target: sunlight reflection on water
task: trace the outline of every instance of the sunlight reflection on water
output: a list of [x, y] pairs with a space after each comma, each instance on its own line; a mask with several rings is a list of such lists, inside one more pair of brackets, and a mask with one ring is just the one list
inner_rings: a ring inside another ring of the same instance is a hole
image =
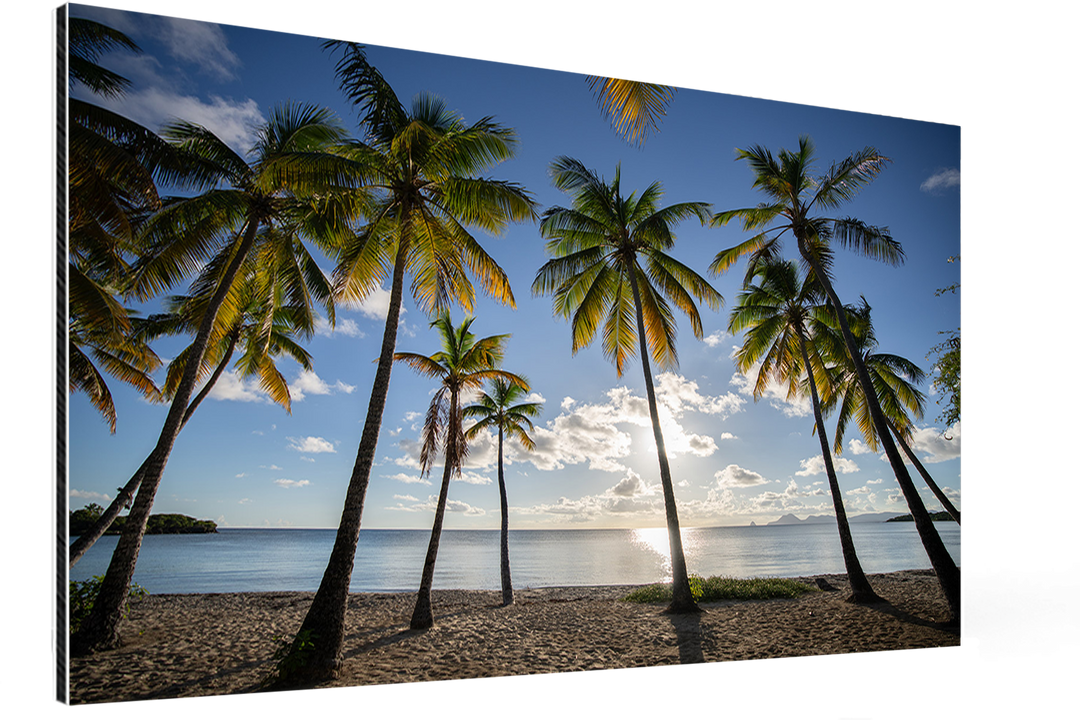
[[[666, 527], [635, 529], [631, 531], [631, 541], [637, 546], [653, 553], [661, 558], [661, 570], [664, 576], [661, 582], [670, 582], [672, 578], [671, 551], [669, 534]], [[680, 535], [683, 547], [684, 557], [688, 558], [696, 554], [699, 538], [695, 528], [680, 528]]]

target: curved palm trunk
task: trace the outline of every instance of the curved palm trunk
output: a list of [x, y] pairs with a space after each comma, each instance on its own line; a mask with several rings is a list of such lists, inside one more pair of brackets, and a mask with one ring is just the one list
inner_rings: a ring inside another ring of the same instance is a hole
[[915, 466], [932, 492], [955, 522], [960, 526], [960, 512], [951, 502], [936, 483], [916, 456], [911, 448], [892, 422], [887, 420], [890, 428], [905, 453]]
[[[440, 542], [452, 470], [449, 456], [444, 463], [444, 471], [434, 520], [425, 559], [421, 581], [413, 614], [410, 623], [410, 629], [419, 630], [431, 628], [434, 624], [430, 596], [433, 583], [434, 570]], [[451, 396], [456, 400], [456, 392]]]
[[503, 430], [500, 424], [498, 438], [498, 479], [500, 495], [501, 523], [500, 548], [500, 568], [502, 591], [502, 603], [504, 607], [513, 604], [513, 590], [510, 571], [508, 533], [508, 504], [504, 477], [503, 454]]
[[[391, 294], [380, 355], [369, 401], [368, 410], [348, 488], [334, 545], [318, 590], [293, 643], [290, 654], [279, 663], [278, 683], [317, 681], [334, 677], [340, 668], [344, 633], [345, 615], [364, 503], [374, 458], [389, 386], [402, 299], [404, 274], [408, 249], [407, 238], [400, 241], [394, 267]], [[310, 643], [305, 660], [300, 666], [286, 673], [282, 672], [300, 652], [304, 643]]]
[[636, 275], [632, 270], [630, 279], [635, 307], [641, 356], [652, 425], [656, 444], [665, 503], [665, 510], [672, 562], [672, 582], [673, 598], [666, 612], [675, 613], [701, 612], [690, 589], [683, 549], [672, 480], [659, 420], [654, 388], [651, 372], [640, 298]]
[[[129, 506], [142, 480], [150, 461], [149, 456], [124, 486], [120, 488], [117, 497], [105, 510], [97, 522], [69, 546], [69, 571], [108, 529], [119, 515], [122, 509]], [[234, 351], [238, 335], [233, 333], [227, 352], [204, 387], [187, 408], [181, 423], [181, 431], [197, 407], [208, 394], [228, 364]]]
[[805, 344], [805, 338], [799, 333], [800, 349], [807, 374], [810, 389], [814, 415], [834, 506], [845, 566], [853, 594], [846, 600], [858, 604], [867, 604], [884, 602], [872, 588], [857, 557], [830, 450], [821, 413], [818, 393]]
[[251, 218], [240, 243], [208, 305], [191, 348], [191, 352], [157, 443], [146, 463], [143, 478], [90, 614], [72, 640], [72, 652], [78, 654], [119, 645], [119, 627], [150, 511], [169, 456], [185, 419], [198, 374], [198, 370], [209, 343], [209, 338], [219, 309], [256, 237], [259, 221]]
[[950, 610], [949, 622], [959, 624], [960, 614], [960, 573], [938, 534], [901, 458], [887, 426], [871, 381], [847, 321], [844, 308], [830, 282], [816, 258], [806, 248], [804, 241], [800, 238], [798, 242], [800, 253], [813, 268], [816, 278], [826, 293], [836, 312], [849, 354], [856, 369], [860, 384], [864, 392], [875, 428], [906, 500], [918, 532], [946, 599]]

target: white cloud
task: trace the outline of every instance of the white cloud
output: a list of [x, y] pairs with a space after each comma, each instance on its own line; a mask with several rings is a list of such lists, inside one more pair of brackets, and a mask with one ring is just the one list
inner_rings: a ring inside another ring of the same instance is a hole
[[208, 397], [215, 400], [228, 401], [251, 402], [267, 403], [271, 402], [265, 393], [260, 389], [255, 381], [242, 379], [235, 371], [226, 371], [221, 374], [211, 390]]
[[318, 377], [314, 371], [301, 369], [296, 379], [289, 384], [289, 393], [292, 400], [296, 402], [302, 401], [307, 394], [318, 395], [329, 395], [338, 392], [350, 394], [355, 390], [355, 386], [348, 385], [339, 380], [332, 385]]
[[946, 168], [938, 171], [927, 179], [920, 185], [920, 189], [925, 192], [933, 192], [937, 190], [960, 186], [961, 182], [961, 174], [959, 170], [955, 168]]
[[281, 470], [282, 468], [273, 464], [272, 464], [268, 466], [264, 465], [260, 465], [259, 467], [263, 469], [274, 470]]
[[111, 499], [109, 495], [91, 491], [83, 491], [75, 489], [71, 489], [69, 492], [69, 497], [79, 499], [95, 501], [99, 501], [107, 503], [111, 502]]
[[335, 453], [334, 444], [320, 437], [307, 436], [302, 438], [288, 437], [289, 444], [288, 449], [297, 451], [303, 453], [315, 454], [322, 453]]
[[[390, 291], [381, 287], [374, 288], [360, 303], [353, 301], [342, 303], [342, 307], [352, 311], [358, 311], [368, 318], [376, 320], [386, 320], [389, 312], [390, 298]], [[405, 309], [401, 308], [401, 313], [405, 314]], [[404, 321], [399, 319], [399, 323]]]
[[289, 479], [278, 479], [273, 482], [280, 487], [288, 489], [289, 488], [293, 488], [302, 487], [310, 485], [310, 480], [303, 480], [297, 481]]
[[[796, 472], [795, 475], [800, 476], [807, 476], [821, 474], [825, 472], [825, 465], [823, 456], [819, 455], [815, 455], [810, 458], [800, 461], [801, 470]], [[848, 458], [833, 458], [833, 464], [836, 471], [843, 474], [858, 472], [859, 468], [855, 462]]]
[[393, 495], [393, 499], [401, 501], [415, 502], [419, 502], [419, 499], [413, 496], [409, 495]]
[[703, 338], [703, 342], [709, 347], [716, 347], [725, 339], [731, 337], [727, 332], [721, 330], [713, 333]]
[[390, 479], [409, 484], [418, 484], [431, 485], [432, 483], [422, 476], [414, 475], [409, 475], [405, 473], [399, 473], [388, 477]]
[[943, 433], [939, 428], [918, 428], [914, 430], [911, 446], [913, 451], [919, 456], [921, 461], [928, 463], [934, 463], [947, 461], [960, 457], [961, 453], [961, 429], [959, 421]]
[[464, 482], [468, 484], [479, 485], [493, 484], [490, 478], [474, 473], [467, 471], [462, 471], [461, 476], [452, 475], [452, 480], [457, 481]]
[[721, 440], [732, 440], [739, 438], [733, 434], [729, 432], [723, 432], [721, 435]]
[[242, 472], [235, 475], [236, 478], [242, 478], [246, 476], [246, 473]]
[[854, 438], [848, 441], [848, 447], [851, 453], [855, 455], [859, 455], [873, 453], [872, 449], [859, 439]]
[[730, 464], [721, 471], [716, 472], [714, 476], [717, 481], [717, 487], [722, 488], [735, 488], [752, 487], [757, 485], [766, 484], [768, 481], [763, 476], [756, 472], [742, 468], [734, 464]]
[[[796, 396], [792, 398], [788, 398], [788, 389], [786, 385], [782, 385], [770, 380], [759, 397], [768, 401], [773, 408], [781, 410], [786, 417], [805, 417], [812, 414], [812, 404], [809, 396]], [[753, 398], [754, 388], [760, 367], [760, 363], [750, 368], [747, 373], [735, 372], [729, 383], [735, 387], [740, 394]]]
[[[388, 510], [396, 510], [410, 512], [433, 512], [437, 509], [438, 497], [433, 495], [428, 497], [423, 503], [410, 496], [393, 496], [400, 501], [398, 505], [384, 508]], [[448, 499], [445, 508], [446, 513], [459, 513], [469, 516], [483, 516], [487, 512], [482, 508], [474, 507], [462, 501]], [[414, 504], [406, 506], [401, 501], [408, 501]]]
[[350, 337], [362, 338], [366, 337], [365, 333], [361, 331], [355, 321], [347, 318], [337, 318], [332, 328], [327, 318], [320, 315], [316, 318], [315, 327], [315, 334], [320, 336], [331, 337], [338, 335], [342, 335]]
[[159, 37], [165, 44], [170, 54], [175, 58], [198, 65], [200, 70], [221, 81], [234, 80], [241, 63], [240, 59], [229, 49], [226, 37], [220, 26], [216, 24], [169, 17], [164, 17], [160, 28]]

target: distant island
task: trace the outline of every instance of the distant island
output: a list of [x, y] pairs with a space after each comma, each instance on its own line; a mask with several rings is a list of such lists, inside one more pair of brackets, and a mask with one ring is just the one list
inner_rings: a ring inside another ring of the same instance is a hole
[[[836, 520], [835, 515], [813, 515], [803, 519], [789, 513], [782, 516], [776, 520], [765, 524], [765, 526], [790, 525], [835, 524]], [[848, 522], [852, 524], [856, 523], [887, 522], [901, 516], [897, 513], [891, 512], [882, 512], [880, 513], [867, 513], [848, 517]], [[757, 526], [755, 522], [751, 522], [750, 526]]]
[[[148, 520], [146, 534], [194, 534], [217, 533], [217, 524], [209, 520], [200, 520], [181, 514], [151, 514]], [[76, 537], [89, 530], [102, 514], [102, 508], [94, 503], [69, 513], [69, 537]], [[127, 520], [127, 516], [118, 516], [104, 533], [108, 535], [119, 535]]]
[[[901, 514], [893, 512], [882, 512], [880, 513], [867, 513], [848, 517], [848, 524], [888, 522], [912, 522], [911, 514]], [[796, 525], [834, 524], [836, 520], [835, 515], [814, 515], [801, 519], [795, 515], [789, 513], [772, 522], [765, 523], [765, 526]], [[931, 513], [931, 520], [936, 521], [951, 521], [952, 519], [946, 511]], [[757, 523], [750, 521], [750, 527], [759, 527]]]
[[[930, 513], [931, 521], [954, 521], [947, 511], [939, 511], [941, 512]], [[890, 519], [886, 522], [912, 522], [914, 518], [909, 514], [905, 514]]]

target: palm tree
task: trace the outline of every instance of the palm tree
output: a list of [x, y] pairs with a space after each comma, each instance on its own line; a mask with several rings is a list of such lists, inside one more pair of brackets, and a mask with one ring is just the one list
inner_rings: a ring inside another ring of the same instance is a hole
[[[129, 258], [139, 252], [137, 225], [146, 214], [161, 205], [153, 175], [166, 169], [167, 147], [159, 137], [142, 126], [86, 100], [68, 98], [68, 283], [68, 380], [70, 392], [83, 391], [108, 424], [111, 432], [115, 432], [117, 419], [113, 400], [103, 371], [132, 386], [150, 400], [159, 400], [158, 390], [150, 375], [161, 363], [150, 347], [132, 337], [132, 312], [119, 301], [119, 287], [129, 269]], [[97, 64], [101, 53], [120, 48], [139, 52], [138, 46], [120, 31], [86, 19], [69, 18], [69, 86], [82, 85], [98, 96], [120, 98], [131, 83], [125, 78]]]
[[497, 368], [503, 359], [505, 342], [510, 335], [491, 336], [478, 340], [469, 330], [474, 318], [466, 318], [460, 326], [454, 327], [448, 313], [443, 313], [430, 324], [441, 334], [442, 350], [429, 357], [413, 353], [395, 353], [394, 359], [405, 363], [422, 375], [438, 379], [440, 385], [429, 405], [422, 434], [422, 447], [420, 456], [421, 474], [429, 473], [441, 441], [444, 455], [444, 471], [435, 516], [416, 603], [409, 628], [416, 630], [430, 628], [434, 625], [430, 596], [451, 476], [460, 473], [468, 452], [461, 402], [462, 393], [478, 390], [485, 381], [498, 379], [526, 390], [529, 386], [522, 378]]
[[201, 194], [169, 201], [147, 223], [142, 234], [151, 251], [136, 264], [128, 292], [144, 300], [163, 291], [202, 264], [218, 249], [210, 294], [158, 440], [150, 457], [136, 496], [92, 610], [71, 643], [74, 651], [83, 652], [116, 646], [124, 604], [154, 498], [170, 453], [180, 430], [221, 311], [230, 314], [238, 297], [235, 282], [263, 227], [287, 227], [328, 247], [348, 229], [347, 222], [359, 201], [347, 191], [354, 178], [352, 164], [326, 151], [345, 139], [345, 132], [329, 111], [311, 106], [288, 105], [274, 109], [267, 123], [260, 127], [250, 163], [206, 128], [182, 120], [165, 128], [164, 136], [189, 158], [191, 171], [185, 180]]
[[629, 142], [639, 145], [643, 145], [650, 131], [658, 129], [660, 118], [666, 114], [666, 109], [677, 91], [674, 87], [664, 85], [597, 76], [588, 76], [587, 81], [589, 86], [597, 95], [597, 100], [604, 115], [610, 119], [617, 133], [621, 135]]
[[[339, 256], [334, 276], [343, 297], [356, 300], [380, 285], [389, 273], [391, 284], [389, 307], [371, 397], [332, 552], [318, 590], [292, 646], [294, 654], [304, 648], [304, 665], [291, 673], [279, 673], [279, 682], [330, 678], [340, 667], [347, 599], [364, 503], [390, 380], [406, 273], [412, 277], [411, 295], [425, 313], [439, 313], [455, 302], [471, 312], [476, 296], [468, 275], [475, 276], [488, 296], [514, 307], [514, 298], [506, 274], [465, 228], [470, 225], [495, 234], [510, 222], [535, 219], [534, 202], [524, 189], [513, 183], [478, 177], [481, 171], [513, 156], [516, 139], [514, 132], [485, 118], [469, 126], [436, 98], [421, 94], [407, 111], [380, 73], [368, 63], [361, 45], [331, 43], [327, 46], [346, 50], [336, 68], [342, 89], [360, 109], [367, 140], [355, 143], [347, 155], [361, 167], [367, 186], [380, 194], [367, 222]], [[279, 668], [292, 667], [291, 654], [283, 660]]]
[[552, 207], [544, 213], [540, 228], [552, 258], [538, 272], [531, 289], [535, 295], [552, 293], [555, 313], [571, 320], [573, 353], [590, 344], [603, 320], [602, 348], [605, 355], [614, 362], [620, 378], [627, 360], [634, 356], [636, 342], [641, 358], [664, 495], [673, 571], [673, 599], [668, 611], [677, 613], [698, 611], [687, 577], [672, 480], [661, 430], [649, 360], [650, 354], [661, 368], [677, 367], [675, 322], [669, 300], [689, 318], [695, 337], [702, 338], [702, 326], [694, 297], [716, 310], [723, 299], [702, 277], [664, 252], [674, 246], [673, 224], [695, 215], [705, 224], [709, 206], [701, 202], [682, 203], [660, 208], [662, 186], [656, 181], [639, 195], [621, 196], [619, 168], [610, 185], [576, 159], [560, 157], [551, 166], [554, 185], [572, 196], [573, 208]]
[[[213, 368], [209, 377], [189, 404], [181, 423], [181, 431], [197, 408], [208, 395], [230, 363], [238, 346], [242, 350], [235, 366], [241, 378], [257, 377], [268, 398], [291, 413], [291, 400], [286, 381], [276, 367], [275, 358], [283, 355], [291, 358], [307, 371], [312, 368], [311, 356], [296, 342], [295, 336], [310, 337], [315, 326], [314, 301], [320, 302], [333, 318], [332, 290], [329, 281], [321, 272], [306, 275], [300, 272], [298, 258], [310, 258], [299, 239], [293, 236], [291, 243], [270, 237], [281, 232], [276, 228], [264, 228], [235, 284], [237, 301], [229, 307], [240, 310], [239, 314], [220, 312], [200, 370], [199, 381]], [[149, 341], [166, 335], [195, 334], [215, 284], [215, 272], [221, 268], [224, 252], [209, 264], [193, 286], [194, 296], [179, 296], [168, 299], [165, 304], [166, 312], [138, 321], [134, 333], [139, 341]], [[148, 465], [148, 457], [91, 526], [68, 548], [69, 568], [73, 567], [104, 533], [123, 509], [129, 507]], [[169, 363], [163, 388], [163, 399], [172, 399], [178, 387], [191, 349], [190, 344]]]
[[745, 255], [750, 259], [747, 277], [752, 277], [758, 264], [779, 256], [783, 236], [789, 232], [794, 236], [801, 257], [822, 287], [836, 314], [845, 343], [868, 401], [868, 406], [876, 431], [907, 501], [917, 529], [950, 608], [952, 622], [959, 622], [960, 604], [960, 573], [940, 538], [914, 486], [892, 438], [874, 392], [872, 382], [861, 359], [842, 304], [833, 287], [831, 277], [833, 243], [872, 258], [899, 265], [904, 257], [900, 244], [892, 238], [887, 229], [871, 226], [855, 218], [817, 215], [822, 211], [832, 210], [856, 196], [890, 161], [871, 146], [854, 153], [819, 176], [812, 175], [815, 160], [813, 142], [803, 135], [797, 152], [781, 150], [778, 161], [767, 149], [757, 146], [738, 151], [738, 158], [747, 160], [755, 176], [754, 185], [770, 198], [770, 202], [753, 208], [736, 209], [715, 214], [713, 226], [721, 226], [738, 217], [746, 230], [766, 228], [740, 244], [719, 253], [709, 268], [715, 272], [724, 272]]
[[747, 285], [740, 294], [729, 323], [731, 333], [746, 331], [745, 339], [735, 356], [737, 368], [744, 373], [760, 362], [753, 394], [756, 400], [771, 381], [787, 385], [789, 398], [799, 394], [803, 381], [810, 393], [816, 427], [832, 497], [845, 565], [852, 591], [849, 601], [860, 604], [882, 602], [881, 598], [873, 591], [857, 557], [822, 418], [822, 406], [815, 377], [825, 375], [825, 362], [819, 353], [816, 334], [812, 332], [830, 312], [830, 308], [822, 303], [822, 290], [810, 275], [800, 282], [796, 263], [773, 261], [757, 266], [758, 284]]
[[[849, 323], [855, 336], [863, 362], [873, 382], [879, 403], [891, 433], [943, 507], [959, 526], [960, 513], [933, 479], [910, 446], [914, 425], [908, 412], [917, 419], [923, 417], [925, 396], [915, 385], [925, 380], [925, 373], [914, 363], [897, 355], [874, 352], [878, 345], [870, 316], [870, 306], [863, 298], [860, 306], [848, 307]], [[823, 337], [830, 337], [834, 347], [831, 354], [837, 360], [823, 400], [828, 411], [837, 410], [837, 420], [834, 450], [839, 454], [842, 450], [843, 437], [849, 422], [854, 417], [866, 443], [873, 451], [879, 452], [880, 444], [852, 363], [849, 359], [842, 339], [834, 333], [822, 332]]]
[[475, 404], [465, 407], [462, 412], [465, 417], [477, 418], [477, 422], [466, 431], [465, 440], [472, 440], [482, 431], [493, 428], [497, 430], [498, 444], [498, 480], [500, 496], [501, 524], [500, 547], [500, 568], [502, 591], [502, 605], [507, 606], [513, 603], [513, 588], [511, 580], [509, 557], [509, 534], [508, 505], [503, 466], [504, 435], [514, 438], [527, 450], [531, 450], [536, 446], [527, 431], [533, 429], [532, 417], [538, 417], [542, 411], [543, 403], [517, 402], [524, 398], [529, 389], [526, 380], [524, 385], [516, 384], [497, 376], [491, 382], [489, 392], [482, 392]]

